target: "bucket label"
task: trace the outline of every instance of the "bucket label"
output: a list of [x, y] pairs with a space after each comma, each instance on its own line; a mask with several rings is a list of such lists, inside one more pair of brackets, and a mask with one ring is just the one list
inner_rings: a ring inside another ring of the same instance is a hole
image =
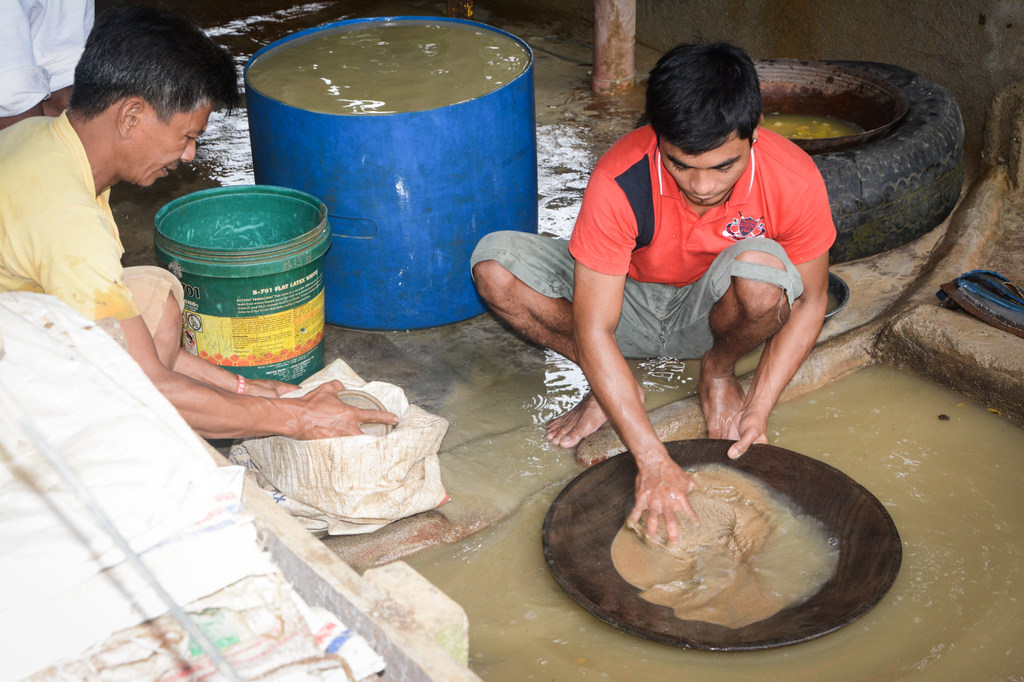
[[294, 279], [290, 279], [279, 282], [257, 282], [258, 286], [251, 287], [251, 296], [248, 290], [240, 294], [236, 301], [236, 311], [238, 315], [258, 315], [269, 310], [283, 310], [292, 308], [307, 300], [318, 290], [322, 297], [323, 277], [319, 269], [315, 269]]
[[269, 314], [249, 317], [222, 317], [185, 311], [185, 329], [195, 333], [185, 335], [185, 345], [195, 344], [189, 350], [200, 357], [221, 366], [232, 367], [246, 367], [270, 365], [295, 359], [312, 350], [322, 341], [324, 333], [324, 293], [322, 287], [315, 297], [293, 308]]

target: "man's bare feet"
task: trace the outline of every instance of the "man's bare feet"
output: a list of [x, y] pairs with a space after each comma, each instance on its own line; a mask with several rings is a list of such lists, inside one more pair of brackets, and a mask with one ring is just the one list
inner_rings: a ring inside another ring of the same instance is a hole
[[709, 367], [702, 363], [698, 387], [699, 396], [702, 410], [706, 420], [709, 438], [728, 438], [733, 419], [743, 407], [745, 396], [741, 385], [734, 373], [718, 375]]
[[573, 448], [584, 438], [599, 429], [608, 419], [593, 393], [589, 392], [577, 405], [564, 414], [551, 421], [547, 427], [546, 436], [552, 443], [564, 448]]
[[[564, 448], [573, 448], [582, 440], [596, 431], [607, 422], [607, 417], [593, 393], [589, 392], [577, 405], [564, 414], [551, 421], [546, 429], [546, 437], [554, 444]], [[642, 405], [645, 396], [641, 384], [635, 383], [637, 395]]]

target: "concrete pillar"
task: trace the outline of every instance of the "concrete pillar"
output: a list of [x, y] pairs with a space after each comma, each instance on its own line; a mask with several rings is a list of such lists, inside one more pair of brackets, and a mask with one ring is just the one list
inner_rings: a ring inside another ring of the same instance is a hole
[[627, 90], [635, 85], [635, 44], [636, 0], [594, 0], [594, 47], [592, 88], [595, 93], [615, 93]]

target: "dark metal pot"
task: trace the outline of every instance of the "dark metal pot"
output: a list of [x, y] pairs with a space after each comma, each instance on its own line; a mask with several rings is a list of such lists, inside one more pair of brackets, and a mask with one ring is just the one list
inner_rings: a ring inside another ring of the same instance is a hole
[[755, 62], [762, 88], [762, 108], [765, 114], [794, 114], [829, 116], [847, 121], [863, 129], [864, 133], [832, 138], [792, 140], [810, 154], [836, 151], [860, 145], [886, 133], [907, 113], [908, 101], [898, 88], [868, 73], [821, 62], [786, 59], [768, 59]]

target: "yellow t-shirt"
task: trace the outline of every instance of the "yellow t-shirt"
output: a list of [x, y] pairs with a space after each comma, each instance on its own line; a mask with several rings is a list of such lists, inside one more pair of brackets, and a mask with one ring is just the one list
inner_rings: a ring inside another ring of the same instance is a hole
[[111, 317], [122, 321], [140, 314], [124, 282], [120, 259], [124, 252], [109, 204], [109, 188], [97, 197], [90, 164], [83, 145], [64, 113], [56, 119], [41, 117], [28, 119], [0, 132], [0, 291], [33, 291], [54, 295], [92, 319]]

